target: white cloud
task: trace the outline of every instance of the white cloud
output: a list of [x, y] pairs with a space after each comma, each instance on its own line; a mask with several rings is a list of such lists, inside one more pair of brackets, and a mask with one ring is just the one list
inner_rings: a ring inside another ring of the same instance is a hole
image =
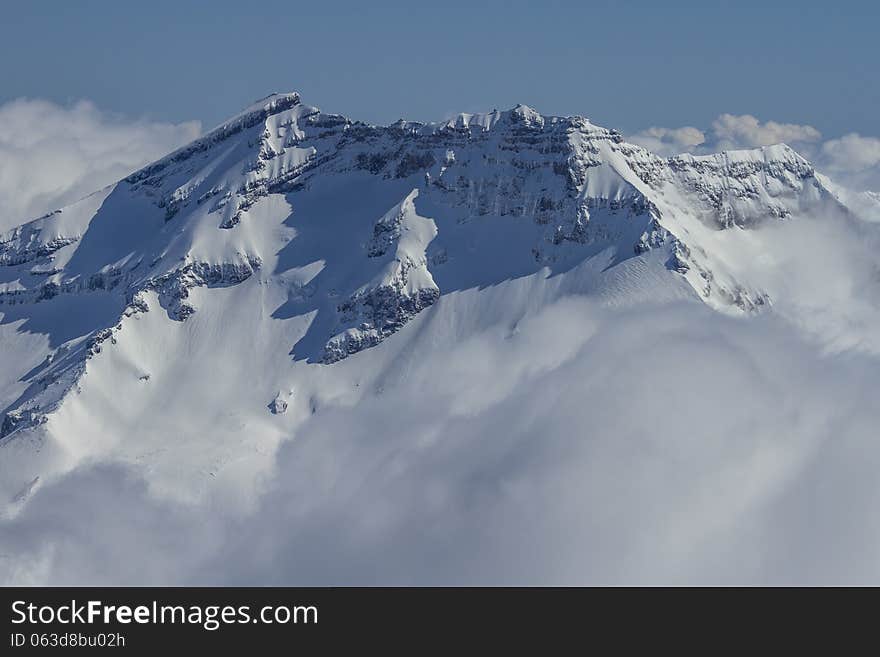
[[90, 102], [80, 101], [66, 107], [42, 100], [18, 99], [0, 106], [0, 231], [74, 201], [123, 177], [134, 170], [198, 136], [201, 128], [197, 121], [175, 124], [126, 119], [103, 112]]
[[856, 133], [850, 133], [840, 138], [827, 141], [822, 145], [822, 152], [826, 157], [829, 165], [834, 168], [852, 171], [864, 170], [880, 164], [880, 139], [872, 137], [864, 137]]
[[715, 144], [721, 145], [721, 149], [748, 148], [763, 146], [779, 143], [787, 143], [791, 145], [802, 142], [807, 143], [815, 142], [821, 139], [821, 133], [812, 126], [768, 121], [763, 123], [751, 115], [734, 115], [725, 113], [719, 116], [712, 124], [712, 132]]
[[861, 190], [880, 190], [880, 138], [862, 136], [856, 133], [851, 133], [839, 138], [830, 140], [822, 144], [821, 151], [816, 163], [834, 179], [854, 189]]
[[673, 129], [660, 127], [652, 127], [629, 136], [629, 140], [650, 150], [661, 155], [673, 155], [689, 151], [705, 142], [707, 136], [696, 127], [687, 126]]
[[691, 125], [677, 128], [653, 127], [635, 133], [629, 136], [629, 140], [664, 156], [683, 152], [702, 153], [710, 153], [728, 150], [752, 148], [784, 142], [796, 147], [801, 147], [815, 143], [821, 139], [821, 133], [812, 126], [777, 122], [773, 121], [762, 122], [752, 115], [735, 115], [726, 113], [713, 120], [710, 130], [704, 131]]

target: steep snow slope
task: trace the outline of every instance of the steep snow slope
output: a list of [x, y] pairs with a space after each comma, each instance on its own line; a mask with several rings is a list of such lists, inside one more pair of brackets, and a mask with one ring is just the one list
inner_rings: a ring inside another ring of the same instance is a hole
[[[679, 300], [702, 301], [734, 315], [754, 313], [772, 303], [797, 321], [809, 316], [810, 302], [788, 288], [778, 263], [766, 263], [765, 229], [795, 221], [855, 222], [841, 195], [832, 193], [806, 161], [785, 145], [699, 157], [660, 158], [581, 117], [548, 117], [526, 106], [429, 124], [401, 121], [387, 127], [370, 126], [305, 105], [297, 94], [271, 95], [191, 144], [79, 203], [16, 228], [0, 237], [0, 391], [0, 500], [15, 515], [39, 485], [86, 462], [121, 462], [139, 468], [155, 494], [196, 502], [210, 490], [225, 490], [231, 505], [253, 504], [281, 442], [327, 408], [351, 407], [381, 392], [388, 381], [404, 382], [423, 352], [441, 352], [478, 331], [504, 325], [514, 335], [519, 322], [564, 297], [583, 294], [611, 307]], [[820, 328], [835, 330], [838, 344], [874, 348], [869, 333], [876, 309], [872, 298], [852, 315], [833, 314]], [[842, 297], [836, 289], [812, 303]]]

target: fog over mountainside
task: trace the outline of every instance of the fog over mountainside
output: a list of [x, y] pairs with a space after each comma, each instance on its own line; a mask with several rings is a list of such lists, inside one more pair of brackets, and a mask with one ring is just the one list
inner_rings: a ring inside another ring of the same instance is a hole
[[107, 188], [0, 234], [0, 580], [5, 583], [488, 584], [863, 582], [880, 580], [880, 538], [875, 513], [878, 415], [873, 398], [880, 382], [880, 198], [841, 187], [786, 144], [702, 154], [657, 155], [582, 117], [548, 117], [525, 105], [433, 123], [407, 122], [378, 127], [321, 111], [290, 92], [264, 98], [218, 127]]

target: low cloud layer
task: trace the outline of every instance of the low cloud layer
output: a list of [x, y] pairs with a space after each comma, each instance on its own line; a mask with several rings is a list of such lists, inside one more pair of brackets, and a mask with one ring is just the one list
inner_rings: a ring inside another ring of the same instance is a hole
[[667, 156], [687, 152], [702, 154], [730, 150], [751, 148], [780, 143], [787, 143], [813, 162], [818, 169], [832, 177], [835, 181], [856, 190], [880, 190], [880, 139], [853, 133], [824, 141], [820, 132], [812, 126], [772, 121], [763, 122], [752, 115], [721, 114], [706, 131], [692, 126], [675, 128], [653, 127], [629, 135], [628, 139], [660, 155]]
[[175, 124], [126, 119], [103, 112], [89, 101], [80, 101], [66, 107], [42, 100], [19, 99], [0, 106], [0, 231], [65, 205], [118, 180], [134, 170], [198, 136], [202, 127], [197, 121]]
[[515, 335], [494, 326], [465, 340], [450, 352], [430, 352], [393, 386], [351, 408], [328, 409], [314, 416], [276, 455], [276, 474], [254, 508], [236, 513], [219, 499], [191, 506], [153, 498], [137, 472], [113, 465], [82, 469], [38, 491], [16, 519], [0, 524], [0, 578], [4, 583], [413, 584], [780, 583], [880, 583], [880, 525], [876, 518], [879, 460], [873, 394], [880, 382], [880, 360], [864, 354], [824, 353], [773, 314], [749, 320], [726, 317], [693, 302], [610, 311], [583, 298], [567, 298], [522, 321]]

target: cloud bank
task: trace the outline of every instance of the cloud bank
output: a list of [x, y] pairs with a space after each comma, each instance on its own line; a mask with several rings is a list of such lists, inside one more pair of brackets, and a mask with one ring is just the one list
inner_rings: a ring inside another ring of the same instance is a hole
[[782, 142], [787, 143], [806, 143], [818, 141], [821, 137], [821, 133], [813, 127], [806, 125], [779, 123], [772, 121], [762, 123], [756, 117], [749, 115], [742, 115], [722, 114], [712, 123], [712, 132], [715, 138], [715, 143], [725, 149], [744, 147], [764, 146]]
[[880, 525], [875, 512], [880, 490], [873, 391], [880, 385], [880, 361], [874, 356], [824, 352], [773, 314], [748, 321], [720, 315], [695, 302], [612, 310], [580, 298], [565, 298], [522, 321], [515, 334], [494, 325], [462, 342], [450, 352], [426, 351], [417, 368], [394, 385], [350, 408], [329, 409], [314, 416], [276, 455], [275, 475], [253, 509], [233, 512], [220, 497], [193, 506], [153, 498], [135, 470], [103, 465], [79, 470], [37, 492], [18, 517], [0, 525], [0, 581], [7, 583], [343, 584], [880, 583]]
[[678, 128], [672, 128], [652, 127], [628, 137], [632, 141], [657, 154], [670, 155], [689, 151], [705, 143], [707, 134], [697, 128], [689, 126]]
[[103, 112], [89, 101], [79, 101], [69, 106], [61, 106], [44, 100], [18, 99], [0, 106], [0, 230], [4, 230], [67, 204], [118, 180], [139, 167], [194, 139], [202, 130], [198, 121], [175, 124], [128, 119]]

